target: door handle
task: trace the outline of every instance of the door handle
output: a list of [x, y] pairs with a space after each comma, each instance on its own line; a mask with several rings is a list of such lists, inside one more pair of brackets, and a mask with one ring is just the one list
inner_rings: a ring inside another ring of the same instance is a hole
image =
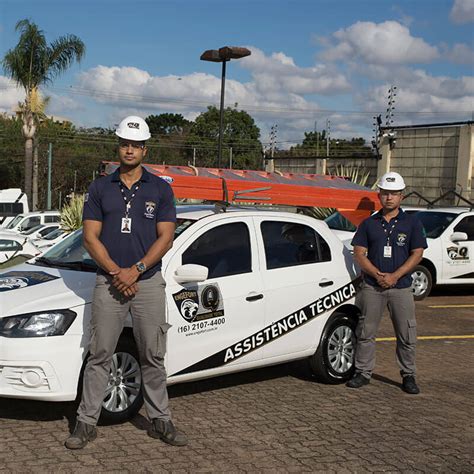
[[319, 286], [321, 287], [325, 287], [330, 286], [334, 284], [334, 282], [330, 280], [323, 280], [319, 282]]
[[263, 299], [264, 295], [262, 294], [255, 294], [257, 295], [248, 296], [246, 297], [246, 301], [253, 302], [251, 301], [256, 301], [262, 299]]

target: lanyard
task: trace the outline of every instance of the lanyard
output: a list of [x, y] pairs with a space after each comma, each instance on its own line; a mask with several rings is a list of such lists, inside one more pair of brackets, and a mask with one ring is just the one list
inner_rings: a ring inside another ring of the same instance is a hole
[[132, 203], [135, 196], [140, 186], [140, 182], [139, 182], [135, 185], [131, 195], [129, 199], [127, 199], [124, 188], [124, 184], [120, 181], [119, 185], [125, 204], [125, 218], [128, 218]]
[[390, 244], [390, 237], [392, 233], [395, 228], [398, 221], [398, 217], [397, 220], [396, 218], [389, 230], [385, 227], [386, 222], [385, 220], [382, 216], [381, 220], [381, 224], [385, 233], [387, 236], [387, 246], [391, 245]]

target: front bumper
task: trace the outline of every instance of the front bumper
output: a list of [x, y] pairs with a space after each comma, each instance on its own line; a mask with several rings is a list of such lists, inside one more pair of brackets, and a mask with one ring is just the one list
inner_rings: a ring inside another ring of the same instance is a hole
[[78, 382], [83, 361], [86, 352], [83, 335], [64, 335], [58, 336], [31, 338], [12, 338], [0, 337], [0, 397], [18, 398], [48, 401], [70, 401], [76, 398]]

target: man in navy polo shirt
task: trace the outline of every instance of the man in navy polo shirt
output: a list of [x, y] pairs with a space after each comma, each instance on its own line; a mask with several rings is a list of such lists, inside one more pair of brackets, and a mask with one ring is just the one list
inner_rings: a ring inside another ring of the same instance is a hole
[[423, 252], [427, 245], [423, 227], [415, 214], [406, 214], [400, 207], [405, 187], [404, 179], [397, 173], [389, 171], [378, 181], [379, 195], [382, 209], [361, 223], [352, 241], [354, 249], [354, 258], [362, 270], [363, 278], [362, 287], [358, 297], [358, 304], [361, 310], [361, 315], [356, 329], [357, 343], [355, 358], [356, 374], [346, 385], [351, 388], [359, 388], [369, 383], [375, 364], [375, 337], [384, 309], [388, 306], [397, 341], [396, 355], [402, 378], [402, 387], [405, 392], [411, 394], [419, 394], [415, 376], [416, 371], [415, 362], [416, 334], [415, 305], [411, 286], [411, 273], [422, 258]]
[[78, 410], [76, 428], [64, 444], [70, 449], [80, 449], [97, 437], [96, 425], [99, 417], [107, 386], [111, 361], [128, 313], [132, 315], [134, 337], [137, 345], [142, 373], [144, 404], [152, 425], [147, 434], [179, 447], [187, 444], [186, 436], [177, 430], [173, 424], [168, 404], [164, 358], [166, 350], [166, 334], [170, 326], [166, 321], [165, 310], [165, 283], [161, 275], [161, 258], [171, 248], [175, 231], [176, 215], [173, 192], [169, 184], [146, 171], [141, 164], [147, 152], [145, 141], [150, 138], [149, 127], [141, 117], [129, 116], [121, 122], [116, 132], [119, 138], [119, 153], [120, 167], [111, 175], [97, 179], [90, 185], [85, 201], [83, 215], [83, 234], [84, 246], [99, 267], [92, 304], [90, 355], [85, 368], [82, 399]]

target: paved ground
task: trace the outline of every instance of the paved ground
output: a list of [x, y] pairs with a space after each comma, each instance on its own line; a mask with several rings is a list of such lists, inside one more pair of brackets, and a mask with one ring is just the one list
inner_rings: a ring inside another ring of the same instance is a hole
[[[378, 342], [377, 369], [371, 384], [359, 390], [319, 384], [312, 380], [304, 363], [291, 364], [170, 388], [171, 402], [177, 424], [189, 434], [190, 446], [185, 448], [171, 447], [146, 437], [147, 422], [141, 414], [131, 422], [118, 426], [101, 426], [98, 440], [80, 452], [67, 451], [62, 444], [74, 419], [75, 403], [53, 404], [0, 399], [0, 472], [132, 472], [224, 472], [376, 472], [474, 472], [474, 339], [419, 340], [418, 365], [421, 395], [410, 396], [401, 392], [393, 342]], [[419, 336], [474, 335], [474, 308], [429, 308], [437, 305], [474, 304], [472, 289], [437, 293], [423, 302], [417, 303]], [[388, 337], [393, 334], [389, 321], [384, 321], [379, 336]]]

